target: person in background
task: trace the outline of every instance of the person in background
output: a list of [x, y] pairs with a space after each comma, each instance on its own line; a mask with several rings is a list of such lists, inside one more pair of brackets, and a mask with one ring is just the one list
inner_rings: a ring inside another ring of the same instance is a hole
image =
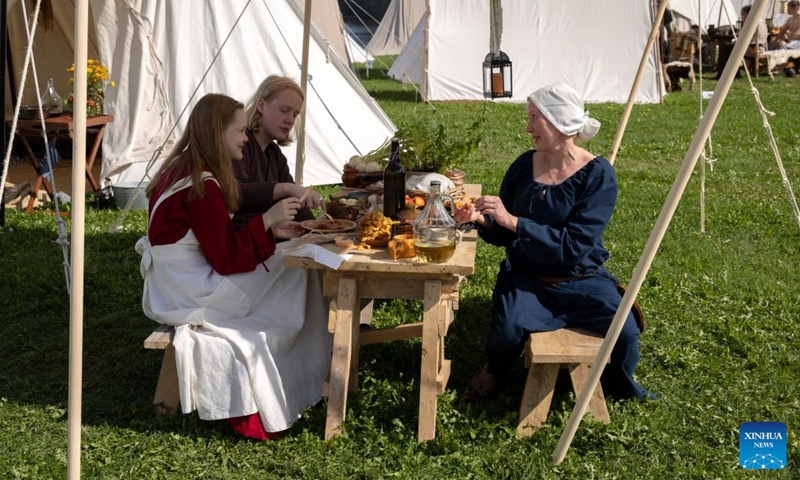
[[233, 173], [233, 163], [240, 162], [247, 139], [244, 105], [222, 94], [207, 94], [198, 101], [189, 118], [187, 128], [146, 191], [149, 202], [148, 234], [137, 242], [136, 251], [142, 255], [140, 270], [144, 279], [142, 306], [148, 318], [176, 327], [173, 339], [182, 412], [196, 411], [202, 420], [227, 419], [236, 432], [253, 439], [267, 439], [290, 427], [307, 407], [321, 400], [323, 382], [329, 369], [332, 340], [327, 330], [327, 316], [319, 275], [311, 270], [285, 268], [281, 252], [284, 244], [275, 243], [274, 230], [294, 218], [301, 206], [299, 199], [289, 195], [237, 229], [229, 214], [238, 207], [241, 193]]
[[[758, 22], [756, 31], [749, 43], [752, 48], [756, 49], [759, 53], [763, 53], [767, 50], [768, 36], [768, 29], [765, 21], [762, 17]], [[717, 68], [717, 74], [716, 78], [719, 79], [727, 63], [735, 43], [721, 44]], [[744, 5], [740, 11], [742, 25], [745, 23], [751, 10], [751, 5]], [[745, 61], [749, 62], [753, 61], [753, 57], [746, 54]], [[737, 70], [736, 78], [741, 77]]]
[[781, 49], [800, 49], [800, 2], [796, 0], [788, 1], [787, 8], [787, 12], [790, 16], [787, 20], [780, 28], [774, 42], [770, 45], [770, 49], [774, 50]]
[[[490, 244], [505, 248], [506, 258], [501, 262], [492, 298], [491, 321], [485, 347], [488, 363], [473, 377], [468, 388], [468, 398], [472, 400], [483, 398], [494, 389], [518, 359], [531, 332], [556, 330], [567, 327], [578, 327], [606, 334], [621, 300], [617, 279], [602, 266], [610, 256], [602, 241], [602, 236], [615, 208], [618, 190], [615, 173], [608, 161], [589, 152], [577, 144], [577, 140], [593, 138], [599, 128], [599, 122], [588, 117], [578, 93], [568, 85], [560, 84], [539, 89], [528, 97], [526, 131], [533, 138], [536, 148], [520, 155], [509, 167], [501, 184], [499, 196], [481, 196], [472, 207], [468, 204], [456, 211], [456, 219], [461, 222], [475, 222], [481, 238]], [[632, 312], [627, 318], [602, 377], [604, 393], [615, 398], [656, 398], [634, 380], [633, 375], [639, 359], [639, 327]]]
[[[292, 134], [296, 119], [303, 107], [304, 97], [302, 90], [293, 80], [283, 76], [271, 75], [262, 82], [246, 107], [248, 141], [243, 150], [243, 160], [234, 164], [234, 171], [242, 193], [241, 203], [234, 217], [234, 222], [240, 226], [268, 209], [278, 200], [288, 197], [304, 198], [303, 205], [297, 216], [297, 222], [314, 218], [311, 209], [323, 206], [322, 196], [312, 190], [307, 193], [305, 188], [296, 184], [289, 170], [287, 159], [281, 151], [280, 147], [289, 145], [293, 141]], [[302, 229], [295, 229], [278, 234], [282, 237], [295, 237], [302, 233]]]

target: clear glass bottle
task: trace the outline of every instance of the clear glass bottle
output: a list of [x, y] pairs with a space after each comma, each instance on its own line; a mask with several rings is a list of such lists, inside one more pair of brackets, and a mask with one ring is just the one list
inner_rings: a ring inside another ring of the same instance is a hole
[[62, 114], [62, 99], [56, 91], [54, 87], [54, 82], [52, 78], [49, 77], [45, 91], [42, 95], [41, 100], [42, 107], [48, 107], [50, 116], [56, 116]]
[[396, 137], [391, 140], [391, 149], [389, 161], [384, 171], [383, 176], [384, 187], [383, 204], [384, 215], [394, 220], [398, 219], [398, 212], [405, 207], [405, 169], [400, 160], [399, 149], [399, 141]]
[[445, 207], [443, 199], [449, 197], [452, 210], [453, 206], [452, 197], [441, 195], [441, 181], [430, 181], [430, 196], [422, 213], [414, 220], [413, 225], [415, 241], [415, 249], [417, 256], [420, 261], [431, 263], [443, 263], [453, 256], [459, 237], [457, 229], [457, 224], [450, 211]]

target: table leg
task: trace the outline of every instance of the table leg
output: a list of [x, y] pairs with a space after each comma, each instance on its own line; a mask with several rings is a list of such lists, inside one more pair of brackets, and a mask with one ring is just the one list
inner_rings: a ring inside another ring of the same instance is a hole
[[328, 407], [325, 431], [325, 439], [327, 440], [340, 433], [346, 416], [346, 407], [352, 354], [357, 345], [353, 344], [354, 336], [353, 329], [358, 328], [356, 324], [358, 320], [360, 307], [357, 292], [357, 279], [350, 277], [339, 278], [338, 295], [336, 302], [337, 313], [333, 339], [333, 346], [328, 397]]
[[424, 306], [422, 336], [422, 360], [420, 382], [420, 396], [418, 430], [418, 441], [423, 442], [435, 438], [437, 401], [438, 390], [437, 381], [440, 365], [440, 323], [445, 320], [447, 302], [441, 302], [441, 280], [426, 280], [424, 287]]
[[351, 365], [349, 381], [349, 391], [352, 392], [356, 391], [358, 387], [358, 368], [360, 348], [359, 335], [360, 337], [360, 325], [365, 324], [369, 325], [371, 323], [374, 301], [373, 299], [359, 299], [357, 303], [361, 306], [358, 324], [354, 327], [352, 332], [353, 336], [353, 345], [351, 359]]
[[38, 197], [38, 192], [43, 186], [45, 190], [51, 201], [54, 201], [54, 192], [53, 192], [49, 182], [39, 173], [37, 168], [37, 177], [34, 181], [27, 207], [26, 208], [26, 213], [31, 213], [34, 207], [34, 205]]
[[86, 159], [86, 176], [94, 192], [99, 191], [99, 185], [92, 173], [93, 165], [104, 135], [106, 129], [106, 125], [102, 125], [97, 133], [92, 149], [89, 155]]

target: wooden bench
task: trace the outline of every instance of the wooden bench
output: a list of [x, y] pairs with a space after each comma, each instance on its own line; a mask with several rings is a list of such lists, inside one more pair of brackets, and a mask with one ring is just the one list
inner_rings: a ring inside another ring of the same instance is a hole
[[[598, 353], [604, 337], [588, 330], [567, 328], [549, 332], [537, 332], [530, 335], [524, 350], [525, 363], [529, 370], [521, 402], [517, 431], [520, 438], [532, 435], [534, 428], [540, 428], [546, 420], [554, 392], [558, 372], [561, 367], [568, 368], [576, 398], [580, 393], [589, 376], [591, 365]], [[589, 403], [587, 411], [592, 413], [596, 419], [608, 424], [610, 420], [601, 386], [599, 382]]]
[[177, 414], [180, 401], [175, 351], [172, 341], [174, 334], [174, 327], [162, 324], [157, 327], [148, 337], [144, 342], [144, 349], [164, 350], [164, 355], [153, 401], [156, 413], [165, 414]]

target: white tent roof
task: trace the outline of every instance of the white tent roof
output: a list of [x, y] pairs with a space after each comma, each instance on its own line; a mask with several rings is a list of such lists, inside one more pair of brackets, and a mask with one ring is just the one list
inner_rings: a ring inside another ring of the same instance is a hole
[[409, 38], [413, 29], [424, 14], [426, 9], [426, 0], [392, 0], [372, 38], [366, 47], [367, 51], [373, 55], [396, 55], [402, 50]]
[[[606, 2], [585, 2], [576, 10], [574, 2], [533, 2], [526, 0], [502, 0], [503, 32], [501, 47], [513, 63], [513, 102], [524, 102], [529, 94], [539, 87], [564, 81], [577, 89], [587, 102], [626, 102], [653, 23], [655, 13], [648, 2], [633, 0], [610, 0]], [[419, 45], [408, 46], [415, 51], [398, 57], [410, 63], [398, 66], [394, 73], [402, 79], [404, 71], [409, 78], [426, 75], [421, 82], [424, 98], [430, 101], [483, 100], [482, 62], [489, 51], [489, 2], [485, 0], [443, 0], [430, 3], [427, 32], [427, 46], [421, 59]], [[663, 87], [658, 74], [657, 48], [652, 48], [637, 95], [636, 102], [656, 103], [662, 99]]]
[[[166, 139], [175, 140], [185, 127], [191, 107], [202, 95], [212, 92], [222, 92], [246, 102], [266, 75], [281, 74], [299, 80], [303, 29], [301, 9], [292, 0], [254, 2], [233, 28], [247, 0], [214, 1], [210, 0], [92, 0], [95, 35], [91, 37], [90, 57], [99, 58], [108, 66], [117, 86], [106, 90], [106, 110], [116, 116], [104, 139], [102, 178], [111, 177], [113, 182], [139, 180], [146, 164]], [[306, 184], [340, 183], [341, 167], [351, 155], [372, 150], [394, 133], [395, 127], [364, 89], [347, 64], [324, 40], [320, 32], [313, 28], [309, 57], [309, 80], [307, 98], [306, 158], [304, 176]], [[68, 92], [66, 69], [71, 63], [73, 1], [55, 3], [57, 29], [37, 34], [35, 52], [41, 83], [52, 75], [62, 96]], [[16, 68], [20, 67], [25, 44], [18, 5], [8, 11]], [[199, 89], [171, 136], [169, 131], [199, 84]], [[201, 79], [231, 30], [230, 38], [201, 84]], [[292, 171], [296, 152], [293, 145], [284, 149]], [[25, 88], [23, 102], [35, 103], [31, 88]], [[169, 152], [169, 143], [159, 155], [163, 159]], [[54, 44], [52, 52], [44, 47]]]

